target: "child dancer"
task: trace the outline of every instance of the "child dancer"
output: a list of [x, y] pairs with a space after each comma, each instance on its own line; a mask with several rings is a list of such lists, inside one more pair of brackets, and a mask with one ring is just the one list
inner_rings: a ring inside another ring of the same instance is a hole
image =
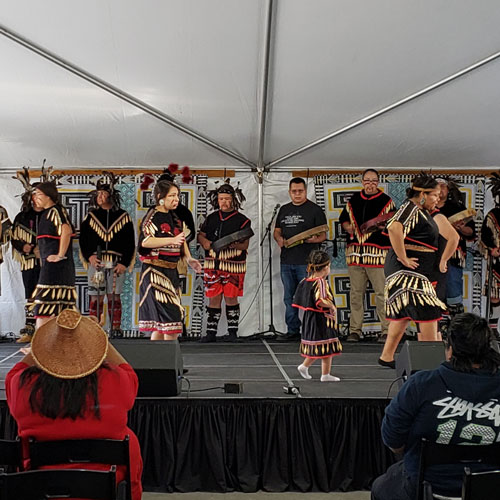
[[315, 249], [308, 257], [308, 276], [299, 283], [294, 296], [293, 306], [303, 310], [302, 327], [302, 337], [300, 347], [300, 353], [305, 358], [303, 363], [297, 367], [301, 376], [306, 379], [312, 378], [308, 371], [309, 367], [313, 364], [316, 359], [321, 359], [322, 369], [321, 382], [336, 382], [341, 379], [330, 374], [332, 357], [341, 353], [342, 347], [337, 335], [336, 310], [333, 297], [326, 279], [330, 272], [330, 257], [324, 252]]

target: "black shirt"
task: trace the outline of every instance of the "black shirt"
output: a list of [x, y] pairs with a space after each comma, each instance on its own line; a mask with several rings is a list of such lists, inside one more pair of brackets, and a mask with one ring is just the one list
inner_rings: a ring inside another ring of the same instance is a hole
[[[275, 227], [280, 229], [283, 238], [288, 239], [302, 232], [327, 223], [325, 214], [319, 206], [310, 200], [306, 200], [302, 205], [295, 205], [291, 202], [281, 207], [278, 213]], [[281, 263], [292, 265], [305, 265], [308, 257], [311, 251], [319, 248], [319, 244], [315, 243], [305, 243], [289, 248], [281, 247]]]

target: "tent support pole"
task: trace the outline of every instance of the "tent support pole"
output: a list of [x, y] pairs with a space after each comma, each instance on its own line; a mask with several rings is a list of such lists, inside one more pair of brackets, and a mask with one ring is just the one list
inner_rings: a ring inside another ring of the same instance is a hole
[[249, 166], [255, 169], [255, 164], [243, 157], [184, 125], [157, 109], [101, 79], [95, 76], [53, 53], [18, 34], [0, 24], [0, 34], [4, 36], [79, 77], [137, 108], [152, 116], [185, 134], [199, 141], [225, 155], [241, 163]]
[[307, 144], [291, 152], [272, 161], [265, 166], [266, 170], [289, 159], [307, 151], [336, 137], [401, 106], [457, 79], [495, 60], [500, 57], [500, 51], [489, 56], [449, 76], [385, 107], [331, 133], [325, 136]]
[[[272, 42], [272, 38], [274, 29], [274, 0], [268, 0], [267, 5], [265, 22], [264, 41], [263, 45], [264, 49], [262, 60], [262, 73], [260, 89], [259, 118], [259, 139], [257, 169], [258, 191], [259, 225], [259, 242], [264, 234], [264, 212], [263, 173], [266, 135], [269, 79]], [[259, 302], [258, 306], [259, 316], [259, 331], [263, 331], [264, 327], [264, 310], [266, 301], [264, 299], [264, 287], [262, 286], [259, 293]], [[259, 248], [258, 261], [258, 283], [263, 283], [264, 244]]]

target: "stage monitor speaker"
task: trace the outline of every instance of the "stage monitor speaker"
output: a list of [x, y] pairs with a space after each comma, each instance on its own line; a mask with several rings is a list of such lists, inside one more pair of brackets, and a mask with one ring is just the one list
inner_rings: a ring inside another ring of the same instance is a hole
[[433, 369], [440, 365], [445, 359], [445, 347], [443, 342], [411, 342], [407, 340], [404, 344], [399, 354], [396, 358], [396, 370], [399, 387], [413, 374], [420, 370], [426, 370]]
[[183, 361], [178, 341], [156, 341], [133, 339], [115, 339], [111, 341], [118, 351], [136, 371], [139, 380], [138, 397], [166, 397], [179, 395], [181, 391], [181, 379], [183, 371]]

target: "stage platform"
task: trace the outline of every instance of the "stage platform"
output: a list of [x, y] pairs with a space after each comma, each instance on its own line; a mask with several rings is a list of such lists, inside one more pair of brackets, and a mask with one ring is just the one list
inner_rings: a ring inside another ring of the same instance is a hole
[[[179, 396], [166, 398], [138, 398], [129, 418], [130, 426], [137, 434], [141, 443], [144, 461], [144, 486], [147, 491], [287, 491], [325, 491], [367, 489], [374, 478], [385, 470], [394, 458], [381, 442], [380, 426], [385, 406], [397, 390], [395, 371], [378, 366], [377, 360], [383, 346], [375, 343], [344, 344], [344, 352], [333, 359], [332, 374], [341, 378], [340, 382], [320, 383], [320, 360], [311, 367], [312, 380], [304, 380], [296, 370], [302, 359], [298, 353], [298, 343], [261, 339], [237, 343], [220, 342], [205, 344], [189, 341], [180, 343], [185, 366], [188, 370]], [[3, 342], [0, 346], [1, 408], [0, 437], [12, 438], [15, 434], [15, 425], [6, 408], [4, 385], [5, 374], [23, 356], [17, 344]], [[223, 393], [224, 383], [241, 383], [243, 388], [241, 394]]]

